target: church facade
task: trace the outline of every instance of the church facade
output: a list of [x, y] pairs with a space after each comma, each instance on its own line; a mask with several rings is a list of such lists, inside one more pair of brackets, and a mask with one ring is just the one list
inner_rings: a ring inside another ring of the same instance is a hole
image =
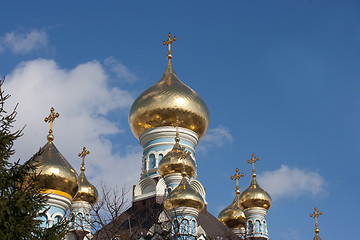
[[76, 172], [56, 148], [53, 142], [52, 123], [59, 116], [52, 108], [50, 115], [44, 120], [50, 123], [48, 141], [42, 149], [43, 154], [37, 158], [41, 161], [41, 166], [38, 170], [42, 177], [37, 185], [49, 196], [48, 205], [50, 209], [40, 216], [44, 227], [50, 227], [59, 221], [70, 210], [70, 234], [65, 238], [69, 240], [82, 239], [109, 239], [106, 230], [111, 229], [114, 234], [110, 239], [220, 239], [254, 239], [263, 240], [269, 239], [268, 224], [266, 220], [266, 214], [272, 203], [271, 196], [256, 182], [255, 164], [258, 158], [253, 154], [248, 162], [253, 166], [252, 180], [248, 188], [241, 193], [237, 182], [243, 175], [237, 169], [232, 179], [236, 181], [235, 200], [215, 217], [207, 211], [206, 191], [203, 185], [197, 178], [196, 146], [206, 132], [209, 124], [209, 112], [205, 103], [198, 94], [180, 80], [175, 73], [172, 63], [171, 45], [177, 39], [169, 34], [168, 40], [163, 43], [168, 46], [168, 62], [164, 73], [160, 80], [141, 94], [134, 102], [130, 110], [129, 119], [130, 128], [143, 148], [143, 155], [141, 161], [141, 175], [139, 181], [133, 186], [131, 207], [125, 211], [114, 221], [95, 233], [91, 230], [91, 209], [99, 197], [96, 188], [86, 179], [84, 158], [89, 152], [85, 147], [79, 155], [83, 161], [80, 175]]

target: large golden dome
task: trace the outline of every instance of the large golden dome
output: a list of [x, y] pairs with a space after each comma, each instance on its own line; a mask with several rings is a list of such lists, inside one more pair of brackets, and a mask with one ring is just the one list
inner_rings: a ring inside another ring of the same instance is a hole
[[82, 170], [79, 176], [79, 188], [77, 193], [73, 201], [85, 201], [92, 205], [94, 205], [97, 201], [98, 197], [98, 193], [97, 190], [94, 185], [91, 184], [87, 179], [83, 171]]
[[77, 193], [79, 184], [78, 180], [78, 176], [76, 172], [73, 168], [58, 150], [55, 146], [53, 142], [48, 142], [40, 150], [41, 154], [34, 158], [34, 163], [38, 165], [36, 169], [36, 173], [39, 174], [39, 180], [34, 184], [39, 188], [43, 191], [41, 192], [58, 194], [68, 198], [71, 200]]
[[183, 177], [181, 181], [177, 187], [169, 194], [165, 200], [164, 207], [167, 211], [168, 210], [179, 207], [191, 207], [196, 209], [200, 211], [204, 208], [205, 204], [203, 199], [201, 195], [192, 188], [189, 184], [186, 178], [187, 177]]
[[240, 196], [240, 205], [244, 208], [242, 209], [246, 209], [254, 207], [259, 207], [263, 208], [267, 210], [269, 209], [272, 203], [272, 200], [269, 194], [263, 189], [259, 186], [256, 180], [256, 175], [254, 172], [252, 181], [250, 185]]
[[224, 224], [228, 227], [233, 229], [237, 229], [243, 227], [245, 227], [246, 223], [246, 219], [244, 213], [241, 208], [239, 204], [239, 195], [236, 195], [236, 196], [233, 202], [227, 207], [220, 212], [217, 218]]
[[164, 126], [177, 126], [189, 129], [197, 133], [200, 139], [203, 136], [207, 130], [209, 122], [209, 113], [206, 105], [199, 95], [189, 87], [180, 81], [175, 73], [170, 58], [164, 74], [159, 82], [150, 87], [137, 98], [130, 109], [129, 120], [130, 127], [134, 135], [139, 139], [140, 135], [146, 130], [157, 127]]
[[161, 160], [159, 164], [159, 172], [162, 177], [164, 177], [169, 174], [178, 173], [180, 174], [185, 171], [188, 176], [191, 177], [195, 174], [196, 170], [196, 166], [195, 162], [189, 153], [189, 152], [186, 153], [184, 148], [181, 148], [180, 144], [179, 143], [180, 140], [177, 132], [177, 136], [175, 138], [175, 143], [171, 151], [166, 154]]

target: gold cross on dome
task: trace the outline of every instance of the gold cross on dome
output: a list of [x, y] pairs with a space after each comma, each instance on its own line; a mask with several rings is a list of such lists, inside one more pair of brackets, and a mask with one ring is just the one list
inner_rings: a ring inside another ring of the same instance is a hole
[[178, 127], [179, 129], [180, 124], [184, 122], [181, 120], [180, 121], [178, 117], [176, 117], [175, 125], [176, 131], [175, 142], [179, 142], [180, 141]]
[[163, 42], [163, 45], [168, 45], [168, 53], [167, 57], [169, 60], [172, 59], [171, 51], [171, 47], [172, 43], [176, 41], [178, 39], [174, 36], [175, 37], [171, 37], [171, 33], [169, 33], [168, 36], [168, 40]]
[[255, 156], [254, 152], [252, 155], [252, 157], [249, 161], [248, 159], [248, 163], [252, 164], [253, 169], [252, 170], [253, 173], [255, 173], [255, 164], [258, 160], [259, 162], [259, 158]]
[[85, 163], [84, 163], [86, 155], [90, 154], [90, 151], [87, 150], [85, 146], [84, 145], [82, 152], [77, 155], [82, 158], [82, 162], [81, 166], [82, 164], [81, 170], [82, 172], [85, 171], [85, 166], [84, 168]]
[[310, 213], [310, 217], [314, 218], [315, 220], [315, 225], [317, 229], [318, 226], [318, 217], [322, 215], [322, 213], [320, 210], [319, 212], [316, 206], [314, 209], [314, 211], [311, 215]]
[[231, 176], [230, 179], [233, 180], [235, 179], [236, 181], [236, 189], [235, 193], [238, 194], [240, 194], [239, 187], [239, 181], [240, 177], [244, 177], [244, 173], [239, 173], [239, 169], [237, 168], [234, 170], [236, 171], [235, 175]]
[[192, 152], [185, 150], [185, 147], [182, 147], [181, 150], [182, 153], [181, 154], [180, 159], [184, 159], [188, 156], [192, 154], [190, 153]]
[[52, 136], [53, 131], [52, 128], [54, 120], [59, 117], [59, 113], [55, 113], [53, 107], [51, 107], [49, 116], [47, 117], [45, 117], [44, 121], [48, 123], [50, 123], [50, 127], [49, 134], [47, 138], [49, 142], [52, 142], [54, 138], [53, 134]]

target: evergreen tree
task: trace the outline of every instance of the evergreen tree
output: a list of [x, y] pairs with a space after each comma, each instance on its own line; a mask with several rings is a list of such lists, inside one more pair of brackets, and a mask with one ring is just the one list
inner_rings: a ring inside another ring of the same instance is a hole
[[13, 147], [14, 143], [22, 134], [23, 129], [14, 131], [11, 130], [17, 114], [16, 109], [9, 113], [4, 109], [5, 101], [11, 96], [3, 92], [2, 88], [5, 78], [2, 81], [0, 78], [0, 239], [4, 240], [25, 239], [42, 239], [57, 240], [62, 238], [67, 232], [67, 223], [65, 220], [51, 228], [46, 229], [41, 227], [41, 221], [36, 218], [40, 212], [47, 211], [45, 204], [47, 200], [47, 196], [39, 192], [41, 191], [33, 186], [38, 177], [35, 173], [37, 165], [33, 158], [42, 152], [39, 152], [23, 164], [20, 164], [19, 160], [16, 162], [10, 162], [10, 158], [15, 152]]

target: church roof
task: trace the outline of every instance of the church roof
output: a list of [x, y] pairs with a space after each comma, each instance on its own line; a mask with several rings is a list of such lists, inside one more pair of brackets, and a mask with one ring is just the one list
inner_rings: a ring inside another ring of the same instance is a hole
[[[106, 239], [105, 230], [117, 235], [121, 239], [132, 239], [135, 237], [146, 236], [149, 230], [153, 225], [154, 223], [158, 222], [159, 216], [164, 209], [163, 204], [156, 200], [156, 196], [142, 201], [134, 202], [132, 206], [124, 212], [117, 218], [106, 226], [106, 230], [102, 229], [98, 231], [94, 234], [94, 240], [102, 240]], [[206, 233], [206, 235], [212, 239], [216, 239], [216, 237], [222, 237], [223, 240], [229, 239], [233, 240], [240, 239], [234, 232], [223, 224], [214, 216], [205, 209], [203, 209], [200, 213], [197, 219], [198, 225], [202, 227]]]

